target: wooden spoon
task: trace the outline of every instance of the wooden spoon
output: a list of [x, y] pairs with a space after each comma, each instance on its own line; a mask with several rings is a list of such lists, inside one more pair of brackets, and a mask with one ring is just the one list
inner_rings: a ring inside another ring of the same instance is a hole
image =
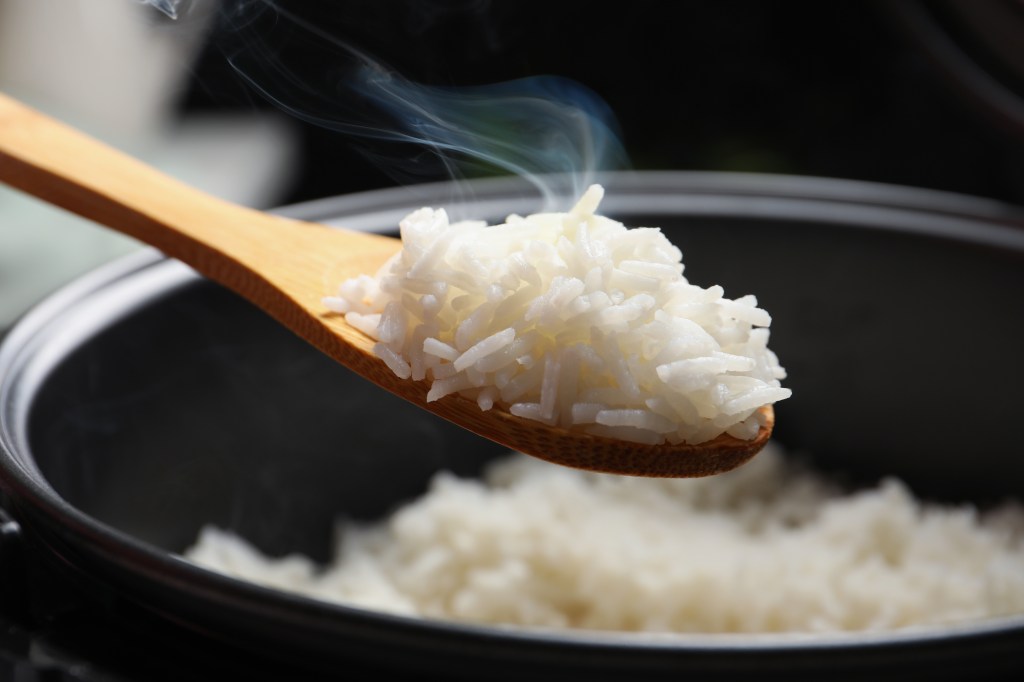
[[341, 316], [328, 312], [321, 302], [343, 279], [374, 271], [402, 246], [398, 239], [296, 221], [227, 203], [165, 176], [150, 167], [0, 94], [0, 181], [149, 244], [245, 297], [324, 353], [383, 388], [476, 433], [508, 447], [565, 466], [619, 474], [674, 477], [706, 476], [731, 470], [754, 456], [768, 441], [775, 420], [771, 406], [763, 407], [764, 425], [754, 440], [744, 441], [725, 435], [699, 445], [646, 445], [584, 434], [517, 417], [497, 408], [483, 412], [474, 401], [454, 395], [429, 403], [425, 400], [430, 382], [398, 379], [372, 352], [374, 341], [348, 325]]

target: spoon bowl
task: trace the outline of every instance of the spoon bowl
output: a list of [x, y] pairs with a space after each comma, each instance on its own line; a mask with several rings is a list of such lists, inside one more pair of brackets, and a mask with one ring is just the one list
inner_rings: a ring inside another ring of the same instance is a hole
[[373, 352], [374, 341], [346, 323], [343, 316], [328, 311], [321, 300], [346, 278], [374, 272], [402, 247], [399, 239], [298, 221], [246, 208], [212, 197], [0, 94], [0, 181], [150, 245], [243, 296], [330, 357], [379, 386], [469, 430], [512, 449], [565, 466], [602, 472], [642, 476], [691, 477], [722, 473], [742, 465], [761, 450], [771, 435], [775, 417], [771, 405], [760, 408], [764, 423], [754, 440], [741, 440], [725, 434], [705, 443], [649, 445], [601, 437], [517, 417], [499, 408], [482, 411], [475, 402], [453, 394], [427, 403], [429, 382], [398, 378]]

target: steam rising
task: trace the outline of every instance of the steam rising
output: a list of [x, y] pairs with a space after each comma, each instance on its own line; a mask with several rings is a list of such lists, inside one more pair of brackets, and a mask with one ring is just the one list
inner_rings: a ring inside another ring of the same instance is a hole
[[[599, 96], [579, 83], [557, 76], [540, 76], [475, 87], [440, 87], [415, 83], [361, 49], [283, 9], [271, 0], [238, 3], [228, 15], [238, 46], [228, 53], [228, 62], [261, 95], [300, 120], [349, 136], [380, 168], [401, 180], [414, 176], [433, 180], [477, 175], [512, 174], [526, 178], [542, 192], [550, 211], [561, 207], [592, 183], [597, 172], [622, 168], [627, 164], [613, 114]], [[258, 21], [264, 13], [271, 13], [273, 21]]]
[[393, 129], [381, 131], [383, 136], [423, 145], [451, 164], [449, 171], [455, 176], [457, 160], [463, 158], [528, 178], [552, 200], [557, 193], [548, 174], [568, 174], [572, 181], [571, 196], [577, 196], [593, 182], [596, 171], [620, 164], [625, 157], [613, 131], [614, 121], [602, 100], [578, 83], [558, 77], [536, 77], [474, 88], [446, 89], [418, 85], [380, 68], [369, 65], [361, 71], [357, 85], [364, 96], [390, 115], [395, 125]]
[[184, 3], [184, 0], [140, 0], [144, 4], [149, 5], [172, 19], [178, 19], [178, 8]]

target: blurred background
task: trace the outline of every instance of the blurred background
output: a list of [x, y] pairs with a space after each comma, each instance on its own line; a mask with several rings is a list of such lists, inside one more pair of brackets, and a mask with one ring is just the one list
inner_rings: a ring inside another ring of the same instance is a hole
[[[444, 164], [424, 162], [424, 148], [357, 134], [371, 114], [352, 112], [351, 63], [372, 59], [413, 82], [434, 86], [475, 86], [547, 74], [572, 79], [600, 97], [617, 120], [619, 135], [633, 168], [781, 173], [876, 181], [965, 193], [1024, 205], [1024, 4], [1018, 0], [935, 1], [689, 0], [674, 2], [631, 0], [605, 12], [582, 0], [317, 1], [211, 0], [0, 0], [0, 90], [62, 118], [197, 186], [240, 203], [263, 208], [399, 184], [448, 179]], [[131, 242], [0, 187], [0, 331], [40, 297], [79, 273], [137, 247]]]

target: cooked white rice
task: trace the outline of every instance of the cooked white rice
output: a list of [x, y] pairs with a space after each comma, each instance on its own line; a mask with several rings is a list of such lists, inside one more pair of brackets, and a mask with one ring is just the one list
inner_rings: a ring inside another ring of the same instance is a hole
[[509, 217], [503, 225], [489, 226], [482, 222], [450, 223], [444, 210], [423, 208], [401, 222], [402, 250], [373, 277], [366, 275], [342, 283], [337, 296], [323, 299], [329, 309], [346, 315], [347, 322], [379, 341], [374, 351], [398, 377], [432, 381], [428, 401], [456, 393], [475, 400], [484, 411], [497, 405], [526, 418], [637, 442], [701, 443], [725, 432], [742, 439], [754, 438], [761, 424], [757, 410], [791, 395], [779, 382], [786, 375], [768, 346], [770, 317], [750, 294], [735, 300], [725, 299], [722, 287], [700, 288], [683, 277], [682, 253], [656, 228], [628, 228], [596, 213], [604, 189], [593, 185], [570, 212]]
[[1024, 612], [1024, 512], [1018, 506], [983, 515], [971, 506], [943, 507], [921, 503], [896, 479], [855, 494], [840, 493], [819, 477], [792, 467], [771, 444], [755, 461], [734, 472], [705, 479], [646, 479], [590, 474], [515, 455], [492, 466], [484, 481], [437, 475], [428, 493], [381, 523], [367, 526], [341, 524], [336, 558], [330, 566], [318, 567], [305, 557], [267, 558], [237, 536], [207, 527], [187, 556], [197, 563], [240, 578], [334, 602], [426, 618], [533, 627], [688, 633], [826, 632], [888, 629], [949, 623]]

